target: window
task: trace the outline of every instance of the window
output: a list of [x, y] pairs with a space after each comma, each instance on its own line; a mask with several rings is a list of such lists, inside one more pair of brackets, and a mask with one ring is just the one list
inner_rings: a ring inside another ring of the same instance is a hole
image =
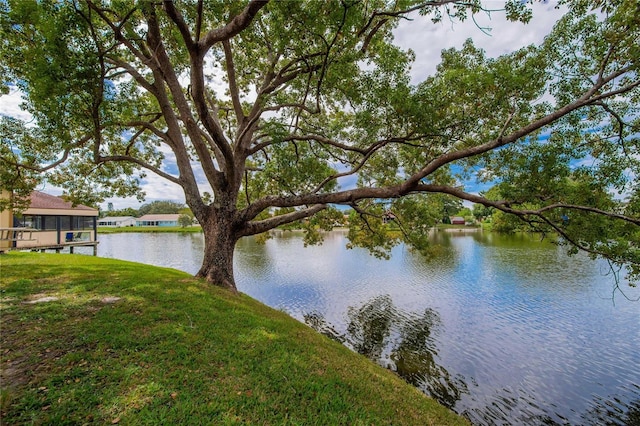
[[[41, 230], [45, 229], [44, 216], [36, 215], [25, 215], [18, 219], [18, 227], [23, 227]], [[54, 223], [54, 230], [55, 228], [55, 221]]]
[[140, 226], [159, 226], [158, 223], [158, 221], [142, 221], [138, 223], [140, 223]]
[[90, 216], [85, 216], [84, 218], [83, 216], [84, 228], [85, 229], [93, 229], [94, 227], [94, 222], [95, 218]]
[[23, 217], [18, 219], [18, 226], [21, 227], [31, 228], [39, 230], [56, 230], [56, 216], [34, 215], [24, 215]]
[[73, 216], [73, 222], [72, 220], [73, 225], [72, 229], [77, 230], [93, 229], [93, 217], [87, 216]]
[[60, 219], [60, 229], [63, 230], [71, 230], [71, 217], [69, 216], [61, 216]]
[[14, 223], [19, 227], [33, 228], [39, 230], [57, 230], [57, 223], [59, 222], [61, 231], [77, 230], [92, 230], [93, 228], [94, 218], [90, 216], [60, 216], [38, 215], [24, 215], [21, 217], [15, 217]]
[[47, 230], [56, 230], [57, 228], [57, 217], [55, 216], [41, 216], [42, 220], [42, 228], [40, 229]]

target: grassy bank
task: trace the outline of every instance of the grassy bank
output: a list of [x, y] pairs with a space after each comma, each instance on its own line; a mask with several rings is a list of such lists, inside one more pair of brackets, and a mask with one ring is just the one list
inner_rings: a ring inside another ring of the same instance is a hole
[[444, 425], [467, 423], [394, 375], [285, 315], [243, 295], [233, 296], [178, 271], [126, 262], [78, 255], [15, 253], [0, 256], [2, 390], [0, 394], [2, 424], [134, 424], [369, 425], [373, 424]]
[[199, 226], [182, 227], [178, 226], [172, 227], [141, 227], [135, 226], [133, 227], [98, 227], [98, 233], [101, 234], [124, 233], [139, 233], [143, 232], [148, 233], [173, 233], [177, 232], [192, 233], [197, 233], [202, 232], [202, 228]]

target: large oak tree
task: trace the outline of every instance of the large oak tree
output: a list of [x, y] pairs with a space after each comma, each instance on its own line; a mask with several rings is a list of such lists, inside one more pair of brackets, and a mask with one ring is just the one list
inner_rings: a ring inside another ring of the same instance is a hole
[[[311, 241], [316, 239], [315, 229], [330, 222], [331, 205], [350, 205], [355, 211], [351, 221], [350, 244], [366, 246], [379, 254], [402, 239], [421, 249], [426, 246], [425, 229], [441, 217], [447, 196], [478, 203], [524, 220], [539, 231], [559, 233], [561, 241], [637, 274], [640, 263], [639, 118], [640, 7], [636, 1], [569, 1], [568, 12], [540, 46], [529, 46], [497, 58], [489, 58], [469, 40], [460, 50], [444, 50], [436, 74], [413, 86], [408, 75], [412, 54], [394, 45], [392, 31], [400, 19], [464, 18], [483, 11], [481, 2], [449, 0], [233, 1], [229, 0], [123, 1], [78, 0], [43, 2], [18, 0], [1, 3], [3, 90], [15, 85], [24, 93], [25, 107], [34, 117], [29, 125], [5, 116], [1, 123], [0, 171], [3, 188], [14, 190], [14, 203], [42, 177], [64, 188], [75, 199], [93, 203], [108, 195], [132, 195], [146, 172], [154, 173], [182, 187], [189, 207], [204, 229], [205, 256], [198, 275], [234, 291], [233, 248], [241, 237], [263, 233], [278, 226], [307, 218]], [[463, 174], [497, 184], [499, 198], [468, 193], [459, 183]], [[504, 7], [510, 19], [528, 20], [529, 10], [519, 1], [508, 1]], [[390, 209], [403, 231], [398, 239], [383, 232], [382, 224]]]

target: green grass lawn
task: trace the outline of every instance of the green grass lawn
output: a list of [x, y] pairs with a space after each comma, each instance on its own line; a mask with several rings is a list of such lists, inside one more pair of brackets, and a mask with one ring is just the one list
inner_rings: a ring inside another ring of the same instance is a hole
[[2, 424], [116, 424], [181, 425], [185, 424], [310, 425], [443, 425], [468, 424], [463, 420], [391, 373], [287, 316], [244, 295], [235, 296], [175, 270], [89, 256], [14, 252], [0, 256], [0, 288], [2, 388], [0, 392]]

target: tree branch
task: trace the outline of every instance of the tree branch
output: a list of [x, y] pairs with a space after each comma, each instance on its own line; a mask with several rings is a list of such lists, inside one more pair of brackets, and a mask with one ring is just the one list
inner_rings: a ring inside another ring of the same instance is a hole
[[293, 222], [297, 220], [303, 219], [314, 215], [322, 210], [326, 209], [328, 206], [323, 204], [319, 204], [304, 209], [281, 215], [275, 216], [271, 218], [259, 221], [252, 222], [248, 222], [241, 236], [246, 236], [253, 235], [265, 232], [278, 226]]
[[151, 171], [159, 176], [183, 187], [184, 187], [184, 182], [180, 179], [173, 176], [165, 172], [160, 169], [145, 162], [137, 158], [126, 155], [115, 155], [113, 156], [100, 156], [98, 159], [98, 164], [102, 163], [113, 162], [130, 162], [138, 165], [146, 169]]
[[332, 193], [324, 193], [318, 194], [308, 193], [299, 195], [281, 196], [267, 196], [257, 200], [239, 213], [239, 217], [245, 221], [251, 220], [264, 210], [271, 207], [295, 207], [303, 205], [328, 204], [351, 204], [358, 200], [374, 198], [386, 199], [397, 198], [412, 192], [407, 190], [399, 185], [395, 185], [381, 188], [359, 188]]
[[18, 168], [22, 168], [36, 172], [41, 173], [52, 169], [64, 163], [68, 158], [70, 153], [73, 149], [78, 148], [82, 146], [88, 142], [93, 138], [93, 134], [87, 134], [81, 138], [77, 141], [71, 144], [65, 148], [60, 158], [54, 162], [45, 166], [34, 166], [13, 161], [4, 156], [0, 156], [0, 160], [10, 165]]
[[100, 17], [112, 30], [114, 34], [114, 38], [125, 45], [130, 52], [144, 63], [150, 65], [150, 55], [137, 48], [135, 45], [122, 34], [122, 28], [129, 16], [131, 16], [136, 9], [132, 9], [121, 21], [120, 25], [115, 25], [106, 15], [102, 9], [95, 5], [93, 1], [87, 0], [87, 5], [97, 13]]
[[130, 64], [126, 62], [119, 59], [107, 56], [105, 59], [110, 63], [125, 70], [134, 80], [150, 93], [155, 95], [156, 91], [155, 87]]
[[541, 217], [543, 213], [553, 210], [562, 209], [576, 210], [590, 212], [611, 218], [625, 221], [640, 226], [640, 218], [636, 218], [587, 206], [560, 203], [556, 203], [542, 207], [538, 209], [515, 209], [510, 207], [510, 203], [503, 201], [493, 201], [479, 195], [468, 193], [458, 188], [444, 185], [420, 184], [415, 187], [415, 191], [419, 192], [440, 193], [448, 194], [460, 199], [469, 201], [489, 207], [493, 207], [504, 212], [520, 216], [536, 216]]
[[231, 47], [229, 40], [224, 40], [222, 43], [224, 49], [226, 66], [229, 85], [229, 89], [236, 116], [236, 120], [239, 128], [242, 127], [245, 117], [240, 100], [239, 95], [238, 86], [237, 86], [235, 69]]
[[239, 33], [250, 25], [256, 14], [267, 4], [269, 0], [251, 0], [251, 1], [240, 14], [234, 17], [231, 21], [221, 28], [211, 30], [197, 43], [203, 52], [207, 50], [216, 43], [224, 40], [228, 40]]
[[291, 135], [275, 141], [272, 140], [260, 143], [251, 148], [248, 155], [252, 155], [275, 143], [279, 143], [297, 141], [315, 141], [333, 146], [346, 151], [356, 152], [365, 155], [368, 150], [356, 147], [353, 147], [319, 135], [310, 135]]
[[628, 92], [640, 86], [640, 80], [637, 81], [609, 92], [606, 92], [594, 97], [590, 101], [590, 103], [594, 104], [599, 101], [603, 99], [614, 97], [620, 94]]
[[203, 12], [203, 0], [198, 0], [197, 11], [196, 29], [195, 32], [196, 38], [196, 42], [199, 42], [201, 35], [202, 24]]
[[536, 216], [538, 216], [548, 225], [559, 235], [561, 236], [572, 245], [577, 248], [588, 253], [608, 259], [610, 257], [604, 253], [597, 250], [592, 249], [580, 243], [571, 237], [561, 228], [551, 221], [545, 216], [540, 214]]
[[[158, 20], [153, 7], [148, 10], [147, 17], [148, 31], [147, 35], [149, 45], [152, 47], [159, 66], [159, 73], [154, 73], [155, 77], [166, 83], [179, 112], [181, 120], [197, 153], [204, 172], [208, 180], [212, 185], [216, 186], [221, 184], [218, 172], [215, 168], [210, 154], [206, 146], [202, 141], [199, 128], [188, 104], [163, 43]], [[188, 180], [193, 192], [197, 189], [197, 184], [190, 162], [185, 154], [180, 156], [176, 151], [179, 167], [181, 171], [181, 177]], [[173, 115], [173, 111], [167, 111], [171, 108], [169, 100], [164, 94], [164, 90], [161, 90], [162, 99], [158, 99], [164, 112]], [[173, 134], [172, 139], [182, 141], [182, 132], [176, 122], [176, 128], [172, 129]]]
[[420, 180], [436, 171], [441, 167], [454, 161], [482, 154], [512, 143], [534, 132], [572, 112], [599, 100], [627, 92], [640, 85], [640, 81], [636, 82], [618, 90], [606, 93], [598, 96], [594, 96], [605, 84], [621, 74], [617, 72], [604, 79], [601, 83], [595, 84], [580, 97], [573, 102], [568, 104], [545, 116], [526, 125], [506, 136], [497, 138], [491, 141], [464, 149], [447, 153], [440, 156], [430, 162], [423, 168], [405, 181], [406, 186], [411, 187], [417, 184]]
[[173, 0], [164, 0], [163, 2], [165, 10], [167, 14], [176, 25], [181, 34], [187, 48], [191, 49], [194, 44], [189, 28], [184, 19], [182, 15], [176, 8]]
[[304, 111], [308, 112], [310, 114], [316, 114], [320, 112], [320, 111], [316, 109], [312, 109], [302, 103], [286, 103], [284, 104], [280, 104], [262, 108], [260, 112], [274, 111], [278, 111], [285, 108], [295, 108]]
[[603, 210], [588, 206], [566, 204], [562, 203], [557, 203], [550, 205], [546, 206], [532, 212], [531, 214], [540, 213], [550, 210], [558, 209], [562, 208], [570, 210], [576, 210], [589, 212], [598, 214], [604, 216], [625, 221], [640, 226], [640, 218], [635, 218], [612, 212], [605, 211]]
[[152, 132], [156, 136], [161, 139], [171, 147], [173, 148], [176, 146], [173, 142], [171, 138], [166, 134], [168, 133], [163, 132], [155, 126], [151, 124], [160, 118], [161, 114], [157, 114], [152, 119], [148, 121], [144, 120], [135, 120], [122, 123], [123, 126], [132, 127], [141, 127]]
[[295, 69], [287, 74], [283, 74], [282, 71], [273, 79], [269, 85], [261, 89], [259, 95], [271, 93], [281, 86], [293, 80], [303, 74], [312, 73], [322, 68], [322, 64], [317, 64], [315, 65], [309, 65]]

